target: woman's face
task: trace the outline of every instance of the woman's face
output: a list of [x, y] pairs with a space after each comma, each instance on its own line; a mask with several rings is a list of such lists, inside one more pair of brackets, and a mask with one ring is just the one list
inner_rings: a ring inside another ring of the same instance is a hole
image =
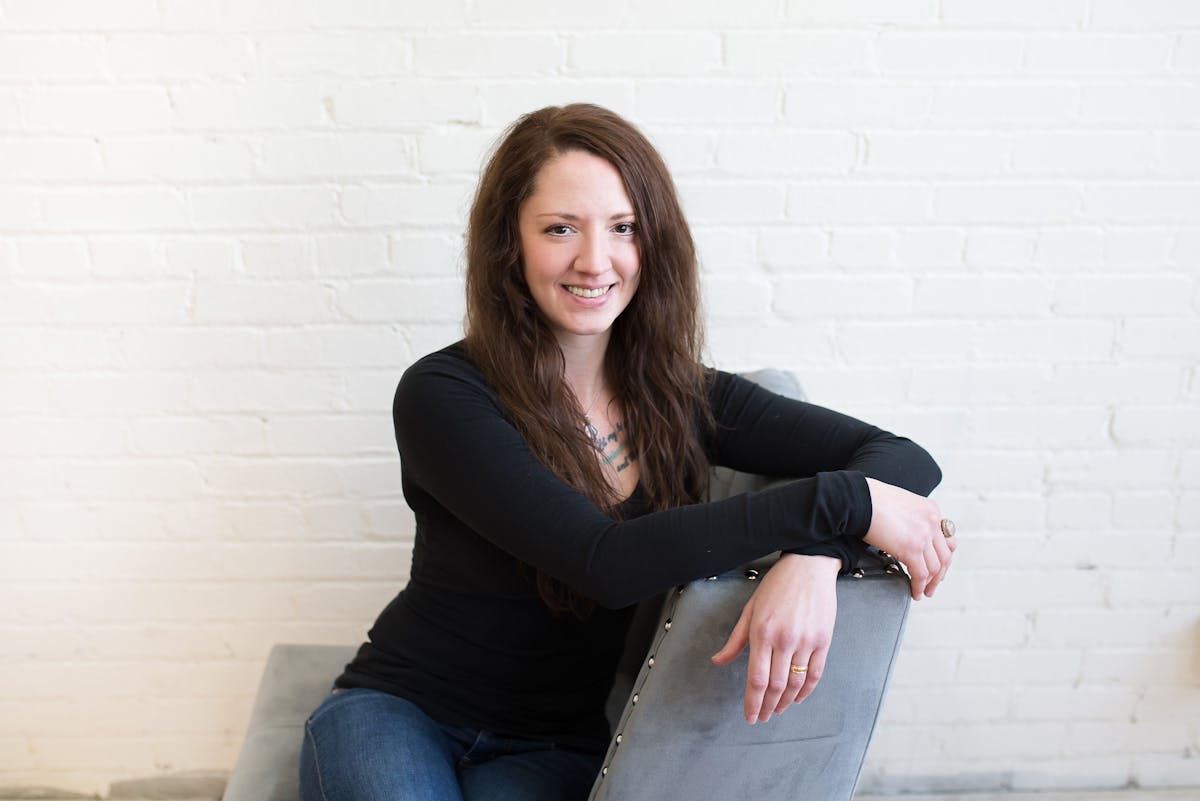
[[619, 172], [606, 160], [582, 151], [568, 151], [545, 164], [536, 175], [533, 193], [520, 205], [518, 220], [524, 275], [534, 300], [563, 346], [591, 337], [603, 337], [605, 342], [616, 318], [625, 310], [637, 290], [640, 270], [639, 252], [633, 206], [626, 193]]

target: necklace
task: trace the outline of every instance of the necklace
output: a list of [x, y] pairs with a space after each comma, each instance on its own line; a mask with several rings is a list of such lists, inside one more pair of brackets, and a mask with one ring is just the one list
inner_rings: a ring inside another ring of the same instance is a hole
[[595, 449], [602, 454], [606, 447], [607, 442], [605, 438], [601, 436], [598, 430], [590, 419], [590, 413], [602, 394], [602, 389], [595, 394], [595, 395], [584, 413], [584, 430]]

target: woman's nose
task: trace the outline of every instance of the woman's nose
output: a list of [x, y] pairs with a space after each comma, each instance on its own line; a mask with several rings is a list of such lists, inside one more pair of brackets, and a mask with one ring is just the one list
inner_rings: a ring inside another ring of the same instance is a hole
[[579, 273], [602, 274], [609, 269], [610, 261], [605, 238], [601, 236], [584, 236], [575, 260], [575, 268]]

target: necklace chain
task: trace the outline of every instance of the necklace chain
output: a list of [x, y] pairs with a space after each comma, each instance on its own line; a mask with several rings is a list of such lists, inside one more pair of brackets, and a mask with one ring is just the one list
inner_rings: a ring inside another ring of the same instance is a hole
[[603, 385], [601, 384], [588, 407], [584, 412], [584, 429], [593, 446], [598, 452], [603, 453], [606, 447], [606, 439], [600, 435], [600, 433], [594, 424], [590, 421], [590, 414], [603, 393]]

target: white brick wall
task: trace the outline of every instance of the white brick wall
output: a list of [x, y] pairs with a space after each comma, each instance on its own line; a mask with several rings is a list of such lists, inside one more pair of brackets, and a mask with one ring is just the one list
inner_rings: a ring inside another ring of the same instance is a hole
[[547, 103], [593, 99], [640, 122], [673, 165], [701, 249], [712, 361], [731, 369], [773, 365], [797, 370], [813, 398], [911, 435], [938, 455], [947, 477], [937, 496], [963, 532], [959, 563], [938, 599], [917, 606], [864, 785], [874, 791], [1200, 784], [1200, 214], [1200, 5], [1186, 0], [892, 0], [669, 0], [575, 4], [507, 0], [377, 3], [0, 0], [0, 788], [42, 785], [102, 794], [111, 781], [175, 771], [231, 768], [265, 653], [273, 641], [354, 642], [407, 575], [413, 522], [401, 498], [388, 414], [394, 381], [413, 359], [456, 338], [462, 313], [461, 226], [476, 173], [494, 136], [518, 114]]

